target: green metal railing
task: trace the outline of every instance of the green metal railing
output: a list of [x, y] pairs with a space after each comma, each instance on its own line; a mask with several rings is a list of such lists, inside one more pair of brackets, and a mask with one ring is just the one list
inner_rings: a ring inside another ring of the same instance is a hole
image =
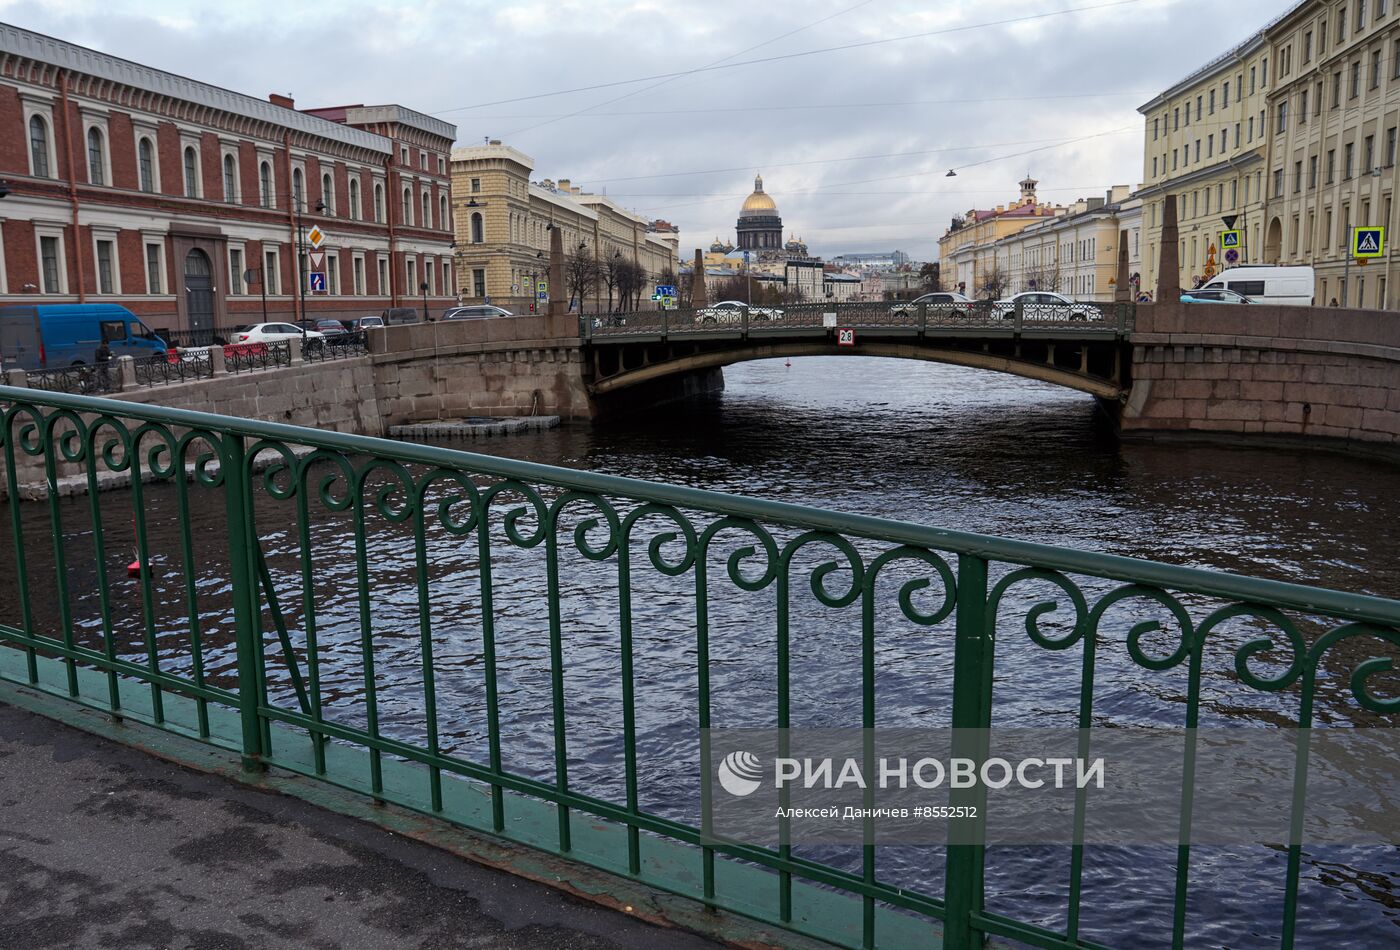
[[[278, 767], [576, 860], [727, 910], [841, 945], [976, 947], [989, 935], [1041, 947], [1085, 947], [1087, 848], [1071, 849], [1060, 926], [989, 907], [982, 845], [948, 844], [938, 887], [887, 880], [878, 848], [863, 847], [854, 866], [794, 848], [727, 843], [708, 835], [708, 782], [697, 782], [696, 820], [647, 804], [652, 763], [641, 751], [643, 575], [681, 584], [694, 611], [646, 633], [648, 641], [685, 645], [672, 662], [694, 694], [697, 729], [716, 726], [717, 614], [733, 598], [772, 595], [773, 705], [759, 716], [768, 726], [795, 726], [792, 682], [800, 600], [828, 611], [849, 610], [859, 672], [853, 722], [874, 729], [890, 619], [920, 631], [921, 651], [948, 656], [952, 688], [928, 699], [954, 728], [987, 728], [994, 719], [994, 673], [1017, 653], [1078, 651], [1077, 726], [1097, 725], [1106, 661], [1117, 658], [1145, 677], [1185, 671], [1179, 725], [1198, 725], [1207, 659], [1227, 654], [1232, 671], [1216, 680], [1246, 696], [1271, 695], [1278, 728], [1311, 727], [1320, 683], [1342, 681], [1341, 700], [1358, 715], [1391, 717], [1400, 704], [1375, 692], [1391, 661], [1355, 652], [1400, 647], [1400, 602], [385, 440], [81, 396], [0, 387], [4, 464], [13, 546], [13, 611], [0, 616], [0, 677], [237, 751], [248, 769]], [[624, 778], [618, 795], [594, 794], [579, 779], [579, 710], [597, 696], [569, 692], [582, 647], [570, 634], [584, 598], [606, 598], [612, 639], [604, 651], [622, 711], [613, 728]], [[543, 728], [550, 767], [534, 775], [508, 765], [507, 746], [531, 737], [508, 715], [502, 656], [512, 645], [506, 621], [539, 601], [542, 634], [528, 663], [548, 674]], [[1181, 948], [1190, 935], [1189, 769], [1167, 932], [1143, 935]], [[353, 562], [349, 638], [332, 645], [318, 578], [327, 560]], [[441, 571], [462, 567], [450, 587], [474, 629], [471, 661], [445, 660]], [[447, 735], [442, 712], [471, 670], [481, 680], [464, 701], [485, 739], [475, 750]], [[1302, 848], [1288, 848], [1279, 942], [1294, 945]], [[384, 579], [376, 536], [392, 529], [408, 572]], [[407, 643], [413, 672], [408, 689], [385, 685]], [[156, 510], [173, 515], [168, 555], [156, 550]], [[21, 502], [20, 487], [31, 478], [48, 485], [46, 503]], [[64, 501], [57, 490], [63, 477], [83, 480], [87, 498]], [[409, 629], [394, 626], [380, 588], [397, 582], [394, 604]], [[120, 495], [99, 492], [108, 471], [124, 477]], [[123, 577], [133, 536], [140, 577]], [[1081, 828], [1093, 803], [1080, 795], [1074, 819]], [[1231, 640], [1224, 631], [1242, 621], [1253, 633]], [[1130, 611], [1125, 636], [1108, 618]], [[712, 765], [703, 743], [695, 771]], [[354, 716], [337, 704], [354, 694]]]

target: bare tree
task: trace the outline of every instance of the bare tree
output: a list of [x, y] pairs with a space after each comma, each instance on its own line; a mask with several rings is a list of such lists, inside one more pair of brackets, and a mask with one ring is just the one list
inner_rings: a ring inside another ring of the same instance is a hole
[[1026, 289], [1052, 292], [1059, 291], [1060, 275], [1058, 262], [1051, 264], [1040, 264], [1025, 270], [1026, 283]]
[[595, 291], [599, 280], [600, 269], [597, 261], [586, 246], [580, 246], [579, 250], [565, 260], [565, 277], [566, 287], [572, 299], [576, 299], [582, 313], [585, 299]]
[[600, 262], [599, 271], [599, 279], [607, 291], [608, 311], [613, 313], [613, 306], [614, 294], [618, 286], [619, 267], [625, 262], [620, 252], [616, 251]]
[[920, 268], [919, 275], [921, 287], [920, 294], [940, 290], [940, 264], [936, 262], [930, 262], [925, 264]]
[[1005, 294], [1007, 283], [1007, 279], [998, 262], [994, 260], [989, 267], [981, 273], [978, 291], [979, 296], [985, 296], [991, 300], [1001, 299]]
[[639, 306], [640, 294], [646, 282], [646, 275], [641, 266], [632, 261], [623, 259], [616, 265], [616, 280], [619, 297], [619, 309], [626, 309], [630, 306], [634, 311]]

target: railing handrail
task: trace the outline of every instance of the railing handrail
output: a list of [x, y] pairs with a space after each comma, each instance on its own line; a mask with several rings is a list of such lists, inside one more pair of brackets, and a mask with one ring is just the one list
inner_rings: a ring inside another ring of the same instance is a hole
[[0, 385], [0, 401], [19, 401], [82, 412], [102, 413], [192, 429], [201, 429], [466, 470], [522, 481], [540, 481], [565, 488], [696, 509], [745, 519], [774, 521], [800, 528], [831, 531], [1076, 574], [1086, 574], [1250, 602], [1267, 603], [1389, 626], [1400, 626], [1400, 600], [1239, 575], [1231, 573], [927, 526], [867, 515], [845, 513], [807, 506], [510, 459], [447, 448], [161, 406]]

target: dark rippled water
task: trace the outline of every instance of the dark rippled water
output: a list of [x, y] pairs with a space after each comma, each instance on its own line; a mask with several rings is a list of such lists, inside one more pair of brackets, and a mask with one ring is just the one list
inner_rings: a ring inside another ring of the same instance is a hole
[[[1400, 474], [1392, 464], [1334, 454], [1182, 445], [1118, 444], [1089, 397], [1029, 381], [953, 367], [859, 358], [814, 358], [730, 367], [724, 394], [590, 427], [580, 426], [468, 446], [517, 458], [1031, 540], [1390, 596], [1400, 595]], [[696, 821], [694, 576], [674, 582], [647, 568], [633, 578], [642, 806], [687, 821]], [[574, 550], [566, 538], [560, 566], [572, 778], [575, 787], [619, 800], [622, 794], [615, 560], [596, 564]], [[523, 551], [500, 542], [493, 551], [504, 751], [507, 768], [552, 780], [545, 572], [539, 549]], [[445, 750], [485, 760], [480, 592], [476, 545], [433, 525], [427, 544], [440, 730]], [[422, 742], [425, 731], [413, 546], [405, 528], [370, 514], [368, 543], [381, 723], [386, 732]], [[1390, 946], [1400, 942], [1400, 858], [1393, 849], [1333, 849], [1306, 857], [1299, 946]], [[1188, 945], [1246, 947], [1278, 944], [1284, 858], [1268, 850], [1196, 850]], [[364, 715], [354, 544], [347, 515], [313, 509], [311, 557], [327, 715], [358, 724]], [[772, 724], [776, 692], [773, 591], [745, 594], [728, 585], [712, 598], [715, 723], [728, 726]], [[1086, 862], [1084, 936], [1128, 947], [1168, 943], [1174, 851], [1100, 849]], [[793, 599], [793, 725], [859, 725], [859, 613], [824, 609], [809, 597]], [[881, 608], [877, 700], [881, 725], [947, 725], [952, 627], [916, 628], [891, 605]], [[995, 724], [1072, 726], [1077, 705], [1078, 655], [1051, 654], [1009, 634], [998, 647]], [[988, 906], [1052, 926], [1062, 925], [1068, 853], [995, 850], [988, 858]], [[1095, 712], [1113, 724], [1181, 724], [1185, 673], [1149, 674], [1125, 660], [1120, 642], [1101, 654]], [[231, 669], [222, 501], [214, 491], [191, 490], [208, 675], [226, 682]], [[157, 562], [157, 627], [163, 662], [177, 671], [190, 667], [171, 487], [147, 491]], [[1207, 665], [1201, 724], [1285, 723], [1297, 697], [1238, 689], [1224, 650]], [[261, 498], [257, 525], [299, 647], [304, 617], [293, 504]], [[78, 638], [96, 644], [99, 632], [85, 498], [63, 505]], [[939, 893], [943, 855], [938, 849], [887, 848], [879, 856], [881, 879]], [[122, 654], [142, 658], [139, 592], [109, 567]], [[1370, 724], [1342, 688], [1324, 686], [1318, 719], [1339, 724]], [[102, 495], [105, 525], [114, 539], [131, 536], [129, 500]], [[41, 575], [48, 514], [36, 505], [26, 516]], [[41, 624], [53, 622], [51, 581], [36, 575]]]

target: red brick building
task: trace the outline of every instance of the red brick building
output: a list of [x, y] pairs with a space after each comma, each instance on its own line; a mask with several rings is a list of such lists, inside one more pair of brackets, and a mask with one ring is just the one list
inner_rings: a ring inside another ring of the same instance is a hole
[[[397, 306], [422, 308], [425, 291], [430, 312], [456, 303], [448, 157], [457, 130], [452, 125], [397, 105], [353, 106], [298, 111], [284, 95], [261, 100], [0, 23], [0, 179], [9, 193], [0, 200], [0, 303], [106, 301], [126, 305], [157, 329], [221, 328], [262, 320], [264, 290], [269, 320], [297, 319], [305, 315], [350, 318]], [[314, 224], [326, 235], [320, 252], [312, 251], [306, 238]]]

